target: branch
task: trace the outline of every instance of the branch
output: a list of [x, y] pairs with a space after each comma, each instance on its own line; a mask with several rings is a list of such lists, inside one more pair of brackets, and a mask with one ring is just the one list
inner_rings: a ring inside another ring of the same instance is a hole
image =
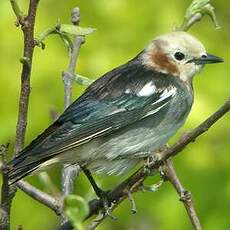
[[29, 6], [28, 14], [25, 18], [22, 24], [21, 24], [24, 36], [24, 52], [22, 60], [21, 85], [20, 97], [19, 102], [19, 108], [17, 125], [16, 132], [16, 137], [14, 149], [14, 154], [17, 155], [22, 148], [23, 148], [26, 130], [27, 122], [27, 117], [29, 101], [30, 89], [30, 79], [31, 73], [32, 63], [34, 48], [34, 29], [36, 13], [38, 4], [38, 0], [31, 0]]
[[177, 175], [172, 163], [170, 159], [168, 159], [167, 161], [166, 159], [165, 166], [166, 166], [164, 170], [165, 175], [164, 175], [170, 182], [173, 185], [180, 197], [180, 201], [182, 201], [183, 202], [189, 217], [194, 228], [194, 230], [201, 230], [202, 228], [200, 222], [196, 213], [192, 199], [191, 193], [188, 190], [184, 189]]
[[[28, 106], [29, 102], [30, 88], [30, 81], [32, 61], [34, 48], [34, 29], [36, 13], [38, 4], [38, 0], [30, 0], [27, 16], [23, 16], [23, 14], [16, 0], [10, 0], [12, 8], [23, 31], [24, 39], [24, 52], [22, 60], [21, 85], [20, 97], [19, 102], [19, 108], [17, 124], [16, 133], [16, 137], [14, 149], [14, 155], [17, 155], [22, 148], [23, 148], [25, 136], [27, 121]], [[10, 215], [12, 199], [16, 191], [15, 186], [9, 187], [8, 182], [8, 170], [6, 161], [4, 159], [6, 152], [3, 152], [3, 178], [2, 191], [1, 208], [1, 212], [4, 213], [4, 217], [1, 220], [0, 225], [0, 229], [5, 230], [10, 229]]]
[[[169, 158], [175, 156], [185, 148], [189, 143], [194, 143], [195, 139], [204, 133], [226, 114], [230, 111], [230, 98], [218, 110], [207, 119], [203, 122], [197, 127], [190, 132], [186, 134], [181, 136], [177, 142], [172, 146], [161, 153], [155, 161], [153, 161], [149, 168], [152, 172], [158, 171], [159, 167], [165, 163]], [[128, 195], [127, 192], [128, 191], [132, 193], [139, 191], [143, 188], [143, 183], [148, 176], [150, 172], [143, 166], [132, 175], [124, 181], [118, 185], [118, 186], [108, 193], [108, 200], [113, 203], [112, 209], [116, 208]], [[98, 214], [103, 208], [103, 200], [94, 199], [89, 202], [90, 211], [86, 219]], [[189, 194], [184, 193], [187, 197], [188, 201], [184, 201], [189, 203], [184, 206], [190, 205], [190, 210], [186, 210], [192, 213], [189, 215], [194, 215], [195, 211], [193, 205], [190, 201]], [[71, 230], [74, 228], [69, 221], [68, 221], [59, 228], [59, 230]], [[97, 226], [105, 219], [105, 215], [102, 218], [94, 220], [88, 227]], [[199, 220], [194, 216], [192, 221], [196, 221], [197, 229], [198, 230], [199, 224]], [[183, 186], [177, 187], [178, 191], [183, 191]]]

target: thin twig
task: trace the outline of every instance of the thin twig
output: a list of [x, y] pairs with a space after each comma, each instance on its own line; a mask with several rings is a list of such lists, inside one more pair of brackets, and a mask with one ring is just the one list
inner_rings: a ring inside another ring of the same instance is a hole
[[[64, 71], [62, 77], [63, 77], [64, 87], [64, 107], [66, 108], [71, 104], [72, 100], [72, 84], [74, 79], [76, 67], [77, 60], [79, 55], [81, 45], [84, 43], [85, 39], [83, 36], [76, 36], [74, 37], [73, 46], [71, 50], [70, 48], [70, 60], [69, 65], [67, 71]], [[77, 165], [65, 165], [63, 169], [62, 178], [62, 191], [64, 196], [66, 196], [73, 192], [73, 186], [75, 177], [79, 174], [81, 168]], [[71, 20], [74, 25], [79, 25], [80, 19], [80, 9], [76, 7], [76, 8], [73, 9], [72, 13]], [[66, 219], [65, 218], [62, 222], [62, 223], [66, 221]]]
[[62, 211], [62, 201], [58, 199], [53, 197], [46, 193], [32, 186], [28, 183], [24, 181], [20, 180], [22, 181], [17, 182], [17, 187], [19, 188], [28, 195], [34, 199], [48, 207], [52, 210], [58, 215], [61, 215]]
[[25, 16], [18, 3], [18, 0], [10, 0], [11, 6], [14, 12], [16, 17], [17, 17], [18, 22], [16, 23], [23, 24], [24, 18]]
[[72, 193], [73, 192], [73, 188], [74, 180], [79, 174], [81, 170], [80, 166], [78, 165], [65, 165], [63, 168], [62, 178], [62, 182], [63, 190], [62, 189], [63, 196], [66, 196]]
[[[72, 49], [70, 49], [70, 60], [69, 65], [67, 71], [64, 71], [62, 77], [63, 77], [64, 87], [64, 107], [65, 109], [71, 104], [72, 100], [72, 83], [74, 78], [74, 74], [76, 69], [76, 65], [80, 50], [81, 45], [82, 45], [85, 40], [83, 36], [75, 36]], [[80, 21], [80, 11], [77, 7], [73, 9], [72, 14], [71, 20], [74, 25], [78, 25]]]
[[167, 159], [165, 163], [164, 176], [169, 180], [176, 190], [180, 197], [180, 201], [182, 201], [185, 207], [192, 224], [194, 228], [194, 230], [201, 230], [202, 228], [197, 214], [194, 206], [191, 193], [183, 187], [177, 175], [173, 165], [170, 159]]
[[[82, 45], [84, 41], [84, 37], [80, 36], [76, 36], [74, 39], [73, 46], [71, 50], [70, 51], [70, 60], [68, 68], [68, 70], [63, 72], [64, 92], [64, 99], [65, 99], [64, 103], [64, 107], [66, 108], [71, 104], [72, 100], [72, 85], [76, 68], [77, 59], [79, 55], [81, 45]], [[63, 195], [65, 196], [69, 194], [73, 191], [73, 185], [74, 179], [77, 175], [80, 169], [77, 165], [69, 166], [71, 165], [65, 165], [63, 171], [62, 179], [63, 191]], [[73, 9], [72, 14], [71, 20], [74, 25], [78, 25], [80, 21], [80, 11], [77, 7]]]

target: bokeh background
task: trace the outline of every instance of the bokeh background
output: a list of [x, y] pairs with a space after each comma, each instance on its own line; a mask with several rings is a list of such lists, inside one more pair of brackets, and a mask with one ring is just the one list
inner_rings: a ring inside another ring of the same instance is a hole
[[[135, 0], [93, 0], [65, 1], [47, 0], [40, 2], [36, 24], [36, 34], [53, 25], [59, 20], [64, 23], [68, 23], [71, 10], [74, 6], [79, 6], [81, 10], [81, 25], [94, 27], [98, 30], [87, 37], [86, 42], [82, 47], [77, 65], [77, 72], [94, 80], [107, 71], [125, 62], [134, 56], [148, 44], [154, 36], [171, 31], [173, 27], [181, 23], [186, 9], [191, 2], [190, 0], [147, 0], [143, 1]], [[178, 174], [185, 187], [192, 191], [195, 205], [204, 228], [209, 230], [224, 229], [229, 229], [230, 221], [230, 116], [227, 115], [193, 144], [189, 145], [185, 150], [174, 159]], [[193, 109], [184, 128], [180, 130], [174, 140], [182, 133], [196, 126], [213, 112], [228, 98], [230, 90], [230, 41], [229, 23], [230, 19], [229, 2], [224, 0], [213, 0], [212, 3], [215, 7], [222, 29], [215, 30], [210, 18], [206, 17], [189, 31], [203, 41], [209, 52], [224, 57], [225, 61], [223, 64], [207, 66], [203, 72], [194, 81], [195, 101]], [[66, 49], [59, 37], [51, 36], [46, 41], [46, 49], [42, 50], [36, 47], [32, 75], [32, 91], [30, 101], [28, 126], [26, 138], [27, 144], [51, 123], [50, 111], [54, 110], [59, 112], [63, 111], [63, 85], [60, 73], [67, 68], [68, 60]], [[1, 30], [0, 55], [0, 144], [9, 141], [13, 147], [15, 132], [15, 127], [17, 116], [21, 65], [18, 61], [22, 55], [22, 33], [19, 28], [14, 26], [15, 17], [11, 9], [9, 1], [0, 1], [0, 26]], [[183, 206], [178, 200], [178, 196], [170, 184], [166, 183], [156, 193], [140, 192], [134, 195], [138, 210], [137, 214], [131, 215], [130, 205], [126, 200], [114, 213], [118, 218], [117, 222], [108, 218], [98, 229], [131, 229], [135, 230], [144, 229], [149, 230], [192, 229], [190, 222]], [[54, 229], [59, 220], [52, 211], [33, 200], [19, 190], [12, 206], [12, 230], [20, 224], [26, 229]], [[87, 199], [94, 197], [92, 190], [82, 174], [77, 180], [75, 186], [75, 192]], [[112, 188], [126, 177], [97, 177], [101, 186], [106, 189]], [[60, 189], [60, 168], [56, 167], [48, 172], [56, 185]], [[78, 97], [86, 87], [73, 84], [74, 98]], [[45, 189], [38, 177], [34, 176], [28, 179], [31, 183], [44, 190]], [[148, 185], [155, 182], [160, 178], [148, 178]], [[21, 0], [25, 8], [29, 1]]]

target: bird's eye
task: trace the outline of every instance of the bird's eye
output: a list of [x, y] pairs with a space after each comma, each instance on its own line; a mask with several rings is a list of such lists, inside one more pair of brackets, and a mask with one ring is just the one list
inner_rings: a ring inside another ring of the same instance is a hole
[[185, 57], [185, 55], [184, 54], [180, 52], [176, 52], [174, 55], [175, 59], [180, 61], [184, 59]]
[[207, 58], [207, 55], [204, 54], [200, 57], [204, 59]]

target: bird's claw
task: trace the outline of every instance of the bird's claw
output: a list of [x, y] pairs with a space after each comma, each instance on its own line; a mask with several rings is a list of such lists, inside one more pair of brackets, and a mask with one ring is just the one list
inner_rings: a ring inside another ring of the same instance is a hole
[[155, 164], [155, 162], [159, 160], [160, 158], [160, 154], [158, 153], [154, 153], [154, 155], [149, 156], [146, 161], [144, 165], [144, 172], [148, 174], [149, 176], [153, 176], [155, 175], [157, 171], [152, 169], [151, 166]]
[[168, 178], [165, 171], [166, 170], [166, 166], [165, 165], [161, 165], [158, 170], [159, 172], [159, 174], [162, 180], [166, 182], [167, 180], [168, 182]]
[[112, 211], [112, 204], [111, 206], [107, 206], [109, 205], [103, 201], [103, 204], [104, 208], [103, 213], [104, 215], [109, 217], [113, 220], [117, 220], [118, 218], [117, 217], [113, 215], [111, 211]]
[[103, 209], [104, 207], [103, 214], [104, 215], [105, 215], [109, 217], [114, 220], [117, 220], [117, 217], [113, 216], [111, 212], [112, 211], [113, 203], [114, 202], [111, 202], [108, 195], [109, 193], [109, 191], [104, 191], [100, 189], [97, 194], [100, 199], [102, 200], [103, 204]]

